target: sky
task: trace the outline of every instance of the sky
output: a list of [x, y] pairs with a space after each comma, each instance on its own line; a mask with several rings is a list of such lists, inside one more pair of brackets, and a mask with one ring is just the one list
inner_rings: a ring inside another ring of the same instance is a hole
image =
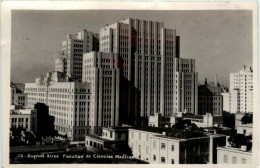
[[66, 39], [66, 34], [76, 34], [79, 29], [86, 29], [98, 33], [100, 29], [106, 26], [106, 24], [111, 24], [129, 17], [162, 22], [164, 22], [164, 28], [175, 29], [180, 38], [180, 58], [190, 58], [195, 59], [196, 65], [196, 70], [198, 73], [199, 83], [204, 83], [205, 77], [210, 82], [215, 80], [217, 74], [219, 83], [229, 87], [229, 73], [236, 72], [243, 68], [243, 65], [252, 66], [252, 11], [248, 10], [207, 10], [203, 11], [177, 10], [145, 10], [141, 11], [137, 10], [78, 10], [71, 11], [29, 10], [12, 10], [11, 35], [11, 81], [24, 83], [27, 82], [32, 82], [38, 77], [45, 76], [47, 72], [54, 71], [55, 67], [55, 59], [59, 57], [61, 50], [61, 42]]

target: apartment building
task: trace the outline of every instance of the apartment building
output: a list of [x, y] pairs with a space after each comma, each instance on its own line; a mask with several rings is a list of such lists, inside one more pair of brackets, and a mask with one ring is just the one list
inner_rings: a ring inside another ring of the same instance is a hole
[[237, 73], [231, 73], [230, 76], [230, 112], [234, 113], [239, 112], [253, 112], [253, 71], [251, 67], [247, 68], [249, 67], [244, 66], [242, 70], [241, 70]]
[[55, 69], [56, 71], [65, 72], [66, 75], [71, 78], [81, 81], [82, 77], [82, 69], [83, 53], [85, 53], [93, 51], [98, 51], [99, 49], [99, 34], [88, 31], [84, 29], [78, 32], [74, 35], [72, 34], [68, 34], [66, 40], [62, 41], [62, 46], [61, 57], [55, 60]]
[[69, 139], [74, 140], [85, 140], [85, 134], [89, 134], [91, 125], [89, 121], [90, 115], [91, 92], [89, 83], [82, 83], [75, 81], [71, 81], [60, 72], [52, 72], [47, 74], [47, 77], [41, 78], [37, 78], [34, 83], [25, 83], [25, 91], [28, 95], [28, 106], [33, 108], [36, 103], [44, 103], [49, 106], [49, 114], [54, 116], [55, 120], [54, 125], [59, 134], [63, 135], [67, 135]]
[[222, 88], [217, 81], [210, 83], [207, 82], [207, 79], [205, 79], [205, 83], [203, 85], [199, 85], [198, 90], [198, 99], [199, 107], [198, 109], [199, 115], [203, 115], [207, 113], [211, 113], [213, 115], [218, 116], [222, 116], [223, 107], [223, 103]]

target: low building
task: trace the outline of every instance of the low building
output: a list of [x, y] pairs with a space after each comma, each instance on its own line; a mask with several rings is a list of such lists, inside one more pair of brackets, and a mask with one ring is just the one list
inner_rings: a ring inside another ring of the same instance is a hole
[[31, 131], [35, 133], [37, 133], [37, 110], [27, 108], [29, 109], [14, 109], [10, 110], [10, 128], [23, 128], [27, 130], [27, 131]]
[[107, 128], [103, 127], [102, 130], [102, 136], [100, 136], [93, 134], [87, 135], [85, 138], [85, 145], [87, 148], [87, 150], [97, 153], [114, 153], [122, 151], [123, 153], [124, 149], [127, 149], [128, 133], [128, 128], [126, 127], [109, 127]]
[[[212, 163], [216, 162], [216, 146], [221, 146], [225, 145], [225, 135], [203, 134], [204, 133], [185, 131], [173, 131], [172, 129], [164, 128], [145, 127], [145, 128], [132, 129], [131, 127], [129, 130], [129, 139], [128, 144], [132, 151], [133, 157], [154, 164], [190, 164], [201, 163], [199, 164], [208, 163]], [[213, 139], [218, 138], [218, 141]]]
[[237, 148], [225, 146], [226, 147], [218, 147], [217, 150], [217, 164], [248, 164], [252, 163], [252, 152], [246, 150], [246, 146], [241, 146], [241, 148]]
[[169, 128], [173, 126], [177, 121], [181, 119], [186, 120], [190, 120], [192, 124], [193, 123], [195, 124], [199, 127], [203, 127], [201, 128], [207, 127], [222, 126], [223, 121], [223, 117], [221, 116], [214, 116], [210, 113], [206, 113], [205, 115], [186, 115], [186, 116], [182, 113], [181, 112], [177, 112], [176, 115], [170, 116], [162, 116], [161, 114], [157, 113], [156, 112], [154, 116], [149, 116], [148, 120], [148, 125], [152, 127], [165, 127]]

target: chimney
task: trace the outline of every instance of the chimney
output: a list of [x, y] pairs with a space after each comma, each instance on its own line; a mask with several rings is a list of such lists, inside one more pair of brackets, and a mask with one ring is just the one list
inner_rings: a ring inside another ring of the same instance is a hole
[[241, 145], [241, 148], [239, 148], [243, 151], [247, 151], [247, 146], [245, 145]]

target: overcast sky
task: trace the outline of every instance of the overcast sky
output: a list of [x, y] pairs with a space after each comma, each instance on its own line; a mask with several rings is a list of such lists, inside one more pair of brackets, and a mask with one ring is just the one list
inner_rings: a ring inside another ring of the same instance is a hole
[[213, 81], [216, 74], [220, 83], [229, 87], [229, 73], [239, 71], [244, 65], [248, 66], [252, 66], [252, 11], [239, 10], [199, 11], [137, 11], [127, 10], [123, 11], [107, 10], [68, 11], [40, 11], [32, 10], [30, 11], [12, 11], [11, 58], [11, 80], [15, 82], [32, 82], [35, 78], [45, 74], [55, 69], [55, 59], [58, 58], [61, 50], [61, 42], [66, 39], [66, 34], [74, 34], [79, 30], [84, 28], [90, 31], [97, 32], [107, 24], [111, 24], [129, 17], [164, 22], [164, 27], [176, 30], [181, 39], [180, 57], [185, 58], [192, 58], [196, 59], [196, 70], [199, 74], [199, 82], [203, 83], [206, 77], [209, 81]]

